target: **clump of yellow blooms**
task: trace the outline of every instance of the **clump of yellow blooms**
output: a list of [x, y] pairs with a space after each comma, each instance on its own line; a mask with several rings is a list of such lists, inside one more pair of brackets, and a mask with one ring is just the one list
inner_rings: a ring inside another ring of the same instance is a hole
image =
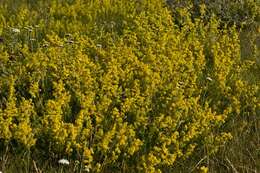
[[209, 169], [207, 167], [203, 166], [201, 167], [200, 168], [200, 172], [203, 173], [208, 173]]
[[[54, 153], [67, 155], [76, 160], [80, 158], [86, 166], [96, 172], [104, 172], [108, 169], [118, 172], [124, 170], [140, 172], [160, 172], [175, 165], [176, 161], [188, 159], [199, 149], [206, 145], [213, 153], [232, 136], [221, 127], [230, 116], [237, 116], [246, 109], [250, 109], [254, 114], [259, 106], [256, 94], [258, 85], [248, 83], [242, 76], [248, 66], [240, 60], [240, 51], [238, 34], [235, 28], [221, 28], [219, 21], [214, 17], [206, 24], [198, 17], [193, 23], [186, 10], [181, 11], [185, 17], [180, 27], [174, 24], [170, 11], [161, 0], [127, 1], [100, 0], [88, 1], [77, 0], [69, 2], [53, 1], [37, 1], [35, 6], [50, 7], [40, 9], [35, 7], [19, 6], [16, 13], [9, 17], [5, 7], [0, 7], [2, 21], [0, 26], [7, 29], [0, 34], [6, 35], [6, 41], [16, 45], [16, 49], [10, 49], [8, 42], [0, 45], [0, 142], [10, 142], [14, 140], [27, 149], [33, 147], [44, 152], [50, 151]], [[20, 28], [21, 32], [17, 34], [17, 38], [12, 38], [8, 30], [7, 26]], [[25, 25], [32, 25], [32, 30], [24, 30]], [[201, 172], [208, 172], [208, 167], [200, 167]], [[203, 5], [200, 10], [206, 10]]]

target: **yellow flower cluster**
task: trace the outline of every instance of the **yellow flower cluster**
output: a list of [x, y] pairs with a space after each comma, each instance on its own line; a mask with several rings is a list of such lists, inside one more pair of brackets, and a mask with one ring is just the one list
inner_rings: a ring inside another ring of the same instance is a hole
[[[86, 166], [94, 172], [106, 172], [107, 168], [115, 172], [120, 172], [125, 169], [141, 172], [160, 172], [175, 165], [176, 161], [191, 158], [196, 150], [207, 145], [210, 152], [214, 152], [232, 136], [220, 128], [230, 116], [238, 116], [241, 112], [250, 111], [255, 114], [260, 103], [256, 95], [259, 84], [249, 84], [243, 75], [251, 65], [240, 60], [240, 50], [238, 34], [235, 28], [220, 28], [219, 21], [213, 17], [206, 25], [200, 17], [193, 22], [186, 9], [181, 12], [186, 17], [181, 26], [177, 26], [172, 19], [171, 13], [160, 0], [149, 1], [105, 0], [84, 1], [80, 0], [70, 1], [35, 1], [30, 7], [23, 5], [21, 0], [12, 16], [5, 5], [0, 7], [0, 27], [6, 28], [0, 34], [6, 38], [6, 42], [0, 45], [0, 142], [10, 142], [14, 140], [27, 149], [33, 147], [42, 152], [50, 151], [54, 153], [67, 155], [76, 160], [81, 159]], [[20, 33], [13, 34], [7, 26], [21, 29]], [[201, 172], [208, 172], [208, 167], [201, 167]], [[203, 5], [201, 10], [206, 10]]]

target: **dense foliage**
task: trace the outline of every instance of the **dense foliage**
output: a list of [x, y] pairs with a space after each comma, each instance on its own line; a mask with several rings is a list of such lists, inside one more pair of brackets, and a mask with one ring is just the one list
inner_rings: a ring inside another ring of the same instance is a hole
[[[3, 151], [8, 145], [15, 146], [12, 152], [30, 151], [40, 158], [59, 159], [65, 157], [72, 161], [80, 161], [86, 169], [95, 172], [166, 172], [174, 169], [180, 163], [192, 159], [196, 162], [215, 153], [232, 138], [228, 124], [236, 117], [245, 116], [257, 117], [259, 113], [259, 63], [256, 56], [258, 51], [252, 53], [253, 58], [245, 60], [241, 59], [239, 30], [234, 24], [226, 25], [216, 16], [209, 16], [206, 23], [204, 6], [199, 6], [200, 13], [196, 17], [184, 7], [180, 19], [185, 16], [185, 20], [177, 21], [167, 3], [160, 0], [148, 1], [116, 1], [112, 0], [94, 1], [69, 0], [37, 1], [13, 1], [0, 2], [0, 128], [0, 145]], [[206, 172], [208, 168], [202, 165], [200, 170]]]

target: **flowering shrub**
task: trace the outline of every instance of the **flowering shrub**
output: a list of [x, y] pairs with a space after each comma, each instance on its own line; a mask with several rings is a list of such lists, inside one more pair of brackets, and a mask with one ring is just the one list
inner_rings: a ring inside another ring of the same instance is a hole
[[[10, 5], [0, 7], [2, 21], [0, 25], [3, 29], [0, 33], [6, 40], [0, 44], [0, 138], [2, 143], [16, 142], [21, 148], [38, 150], [50, 157], [52, 152], [58, 155], [66, 155], [75, 160], [80, 160], [94, 172], [106, 172], [106, 170], [136, 172], [160, 172], [174, 166], [177, 161], [184, 160], [192, 157], [196, 151], [206, 145], [209, 153], [213, 153], [232, 136], [222, 128], [229, 117], [235, 116], [246, 110], [255, 114], [259, 103], [256, 96], [258, 85], [249, 83], [241, 74], [245, 73], [249, 65], [240, 60], [240, 48], [238, 34], [234, 27], [220, 29], [220, 22], [213, 16], [206, 25], [200, 17], [194, 21], [189, 17], [184, 21], [182, 29], [174, 24], [170, 12], [161, 1], [114, 1], [110, 0], [98, 1], [78, 1], [37, 1], [26, 7], [22, 0], [11, 17], [8, 11]], [[19, 32], [14, 32], [13, 28], [19, 29]]]

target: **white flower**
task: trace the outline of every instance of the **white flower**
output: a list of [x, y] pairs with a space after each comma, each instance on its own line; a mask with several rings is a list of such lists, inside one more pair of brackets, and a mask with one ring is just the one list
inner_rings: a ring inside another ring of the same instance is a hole
[[12, 28], [12, 32], [16, 33], [20, 33], [20, 30], [17, 28]]
[[0, 171], [0, 173], [2, 173], [2, 171]]
[[210, 81], [212, 81], [212, 78], [208, 77], [206, 79]]
[[57, 162], [60, 164], [67, 165], [69, 165], [69, 161], [66, 159], [61, 159]]

